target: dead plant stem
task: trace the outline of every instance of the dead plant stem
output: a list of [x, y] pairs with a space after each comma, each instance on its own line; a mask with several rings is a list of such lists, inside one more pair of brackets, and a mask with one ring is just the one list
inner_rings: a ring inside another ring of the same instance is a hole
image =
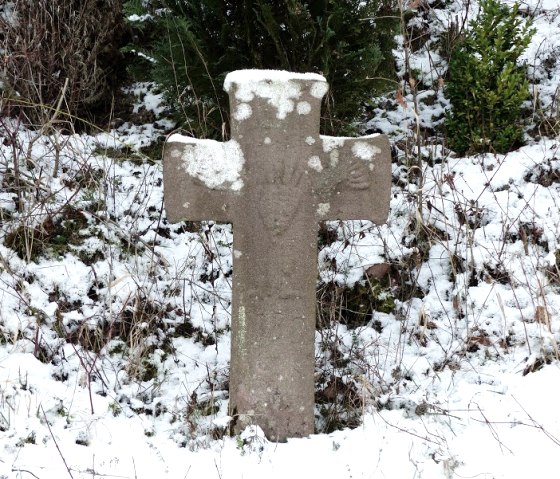
[[42, 405], [41, 406], [41, 410], [46, 424], [48, 428], [50, 434], [53, 440], [59, 454], [62, 460], [71, 479], [74, 479], [71, 470], [68, 465], [55, 437], [48, 420], [46, 414]]

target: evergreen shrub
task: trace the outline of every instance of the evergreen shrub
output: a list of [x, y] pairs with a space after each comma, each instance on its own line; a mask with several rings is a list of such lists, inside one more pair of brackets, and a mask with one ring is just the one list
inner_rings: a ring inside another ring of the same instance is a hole
[[449, 68], [449, 78], [446, 85], [445, 92], [453, 107], [445, 120], [449, 147], [460, 154], [486, 152], [507, 153], [522, 143], [522, 130], [521, 109], [524, 101], [529, 98], [529, 93], [526, 66], [518, 64], [519, 57], [527, 47], [534, 32], [530, 21], [522, 19], [519, 15], [519, 4], [515, 5], [511, 8], [497, 0], [481, 0], [481, 12], [470, 24], [470, 28], [463, 39], [453, 50]]
[[[196, 136], [220, 138], [227, 137], [229, 108], [227, 95], [221, 89], [227, 72], [245, 68], [280, 69], [298, 72], [320, 72], [327, 78], [331, 86], [323, 107], [322, 131], [326, 133], [344, 133], [361, 112], [362, 102], [372, 97], [381, 83], [371, 78], [390, 75], [393, 65], [391, 58], [393, 20], [386, 18], [390, 0], [172, 0], [130, 0], [124, 4], [141, 43], [148, 43], [141, 56], [151, 57], [149, 77], [160, 84], [178, 113], [180, 123]], [[386, 17], [375, 21], [375, 16]]]

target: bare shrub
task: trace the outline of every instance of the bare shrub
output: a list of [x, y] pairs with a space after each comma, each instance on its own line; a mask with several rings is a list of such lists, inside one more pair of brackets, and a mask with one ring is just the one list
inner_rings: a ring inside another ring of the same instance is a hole
[[51, 117], [57, 103], [72, 116], [89, 117], [92, 110], [99, 109], [105, 103], [110, 104], [111, 94], [118, 76], [114, 74], [119, 56], [119, 42], [123, 32], [121, 11], [122, 7], [120, 0], [16, 0], [0, 4], [0, 49], [3, 61], [0, 79], [4, 83], [2, 97], [11, 99], [10, 104], [24, 110], [30, 122], [41, 125]]

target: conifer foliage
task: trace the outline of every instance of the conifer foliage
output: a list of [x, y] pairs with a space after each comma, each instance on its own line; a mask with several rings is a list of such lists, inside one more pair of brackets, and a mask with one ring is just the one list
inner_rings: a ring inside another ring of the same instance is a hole
[[459, 43], [453, 52], [449, 67], [449, 78], [446, 88], [446, 94], [453, 107], [446, 120], [446, 124], [449, 146], [459, 154], [483, 152], [505, 153], [520, 145], [522, 138], [521, 109], [523, 102], [529, 98], [528, 83], [525, 66], [518, 64], [518, 59], [527, 47], [534, 32], [529, 22], [519, 17], [519, 4], [514, 5], [512, 9], [498, 0], [482, 0], [479, 16], [470, 23], [470, 28], [463, 41]]
[[371, 77], [379, 76], [382, 63], [393, 65], [390, 60], [392, 43], [390, 29], [384, 20], [375, 21], [384, 0], [190, 0], [157, 0], [149, 3], [132, 0], [125, 5], [130, 14], [137, 6], [135, 14], [152, 13], [150, 26], [143, 20], [144, 32], [152, 36], [151, 47], [146, 53], [155, 61], [152, 65], [151, 77], [161, 85], [176, 108], [185, 127], [197, 136], [222, 138], [228, 135], [228, 99], [221, 87], [227, 72], [245, 68], [281, 69], [299, 72], [321, 72], [330, 83], [330, 91], [323, 107], [323, 133], [338, 133], [360, 113], [361, 102], [375, 94], [376, 83]]

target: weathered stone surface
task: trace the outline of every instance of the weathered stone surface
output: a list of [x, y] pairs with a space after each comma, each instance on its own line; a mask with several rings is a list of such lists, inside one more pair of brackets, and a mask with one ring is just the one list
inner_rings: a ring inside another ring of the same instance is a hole
[[172, 135], [165, 144], [164, 157], [165, 206], [169, 220], [213, 220], [234, 223], [234, 246], [231, 368], [230, 373], [230, 408], [239, 429], [251, 423], [260, 425], [269, 439], [282, 441], [289, 437], [306, 436], [314, 432], [314, 375], [315, 291], [317, 275], [317, 230], [319, 220], [346, 219], [368, 219], [381, 224], [388, 214], [391, 179], [389, 142], [385, 136], [375, 135], [358, 138], [327, 137], [319, 135], [319, 120], [321, 100], [329, 87], [320, 75], [251, 70], [230, 73], [223, 85], [229, 94], [232, 115], [231, 140], [224, 143]]

